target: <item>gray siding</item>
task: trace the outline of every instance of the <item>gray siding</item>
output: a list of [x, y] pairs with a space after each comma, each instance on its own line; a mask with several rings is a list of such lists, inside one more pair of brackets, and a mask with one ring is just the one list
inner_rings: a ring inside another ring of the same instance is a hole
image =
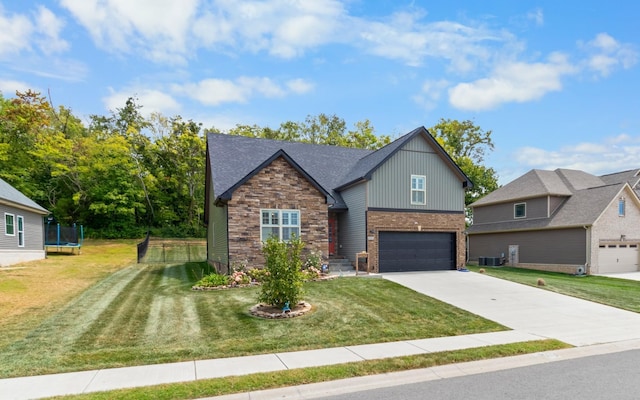
[[547, 197], [542, 197], [540, 198], [536, 198], [524, 200], [478, 207], [474, 207], [473, 212], [473, 220], [474, 224], [514, 221], [514, 208], [515, 204], [526, 203], [526, 218], [522, 219], [527, 219], [548, 218], [548, 213], [549, 205]]
[[519, 245], [519, 263], [560, 264], [569, 264], [582, 265], [586, 263], [587, 235], [585, 229], [579, 228], [566, 229], [490, 234], [474, 234], [469, 236], [469, 260], [477, 261], [479, 257], [500, 257], [503, 253], [508, 259], [508, 251], [509, 245]]
[[[369, 186], [369, 207], [376, 208], [451, 211], [463, 211], [465, 193], [462, 183], [456, 174], [450, 169], [421, 136], [417, 136], [373, 173]], [[426, 205], [411, 205], [411, 175], [422, 175], [426, 177]]]
[[567, 197], [550, 196], [549, 201], [549, 212], [550, 216], [562, 205], [567, 198]]
[[[4, 205], [0, 205], [0, 249], [13, 250], [43, 250], [44, 246], [43, 240], [44, 236], [44, 222], [43, 215], [20, 209]], [[15, 236], [10, 236], [5, 235], [5, 212], [14, 215], [14, 222]], [[24, 219], [24, 236], [25, 242], [23, 247], [18, 247], [18, 224], [17, 219], [21, 215]]]
[[227, 206], [219, 207], [215, 206], [214, 203], [215, 196], [212, 190], [211, 190], [207, 207], [209, 207], [209, 220], [207, 232], [208, 260], [210, 262], [217, 262], [226, 265], [228, 264], [228, 235]]
[[343, 198], [349, 209], [347, 212], [338, 214], [338, 243], [340, 247], [337, 251], [338, 254], [346, 257], [353, 262], [355, 262], [355, 254], [366, 250], [366, 208], [367, 200], [366, 195], [367, 183], [365, 182], [347, 189], [341, 192]]

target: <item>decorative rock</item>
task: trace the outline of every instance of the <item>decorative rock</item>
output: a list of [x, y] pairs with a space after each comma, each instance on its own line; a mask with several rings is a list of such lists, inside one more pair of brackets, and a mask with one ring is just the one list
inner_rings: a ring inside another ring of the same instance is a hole
[[250, 314], [260, 318], [273, 319], [278, 319], [291, 318], [301, 316], [309, 312], [313, 307], [308, 303], [303, 301], [290, 308], [290, 311], [284, 312], [280, 308], [264, 304], [258, 304], [254, 306], [250, 309]]

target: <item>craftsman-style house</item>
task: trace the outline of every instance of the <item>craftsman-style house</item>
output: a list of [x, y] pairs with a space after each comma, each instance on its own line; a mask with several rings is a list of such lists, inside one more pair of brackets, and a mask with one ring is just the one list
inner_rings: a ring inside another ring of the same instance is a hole
[[310, 250], [321, 251], [324, 257], [343, 257], [355, 262], [356, 253], [367, 251], [370, 270], [376, 272], [453, 269], [465, 266], [465, 190], [473, 184], [425, 128], [421, 126], [377, 151], [209, 133], [207, 139], [205, 220], [208, 226], [208, 261], [224, 272], [237, 261], [260, 268], [264, 262], [260, 244], [272, 234], [285, 241], [294, 234], [300, 237]]

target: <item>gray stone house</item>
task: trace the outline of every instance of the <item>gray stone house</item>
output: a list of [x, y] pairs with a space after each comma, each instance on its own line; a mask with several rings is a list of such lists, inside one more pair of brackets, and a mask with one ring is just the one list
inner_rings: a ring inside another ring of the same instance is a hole
[[208, 261], [222, 271], [237, 262], [245, 262], [250, 266], [261, 267], [264, 262], [260, 245], [270, 234], [286, 240], [294, 233], [307, 244], [307, 249], [322, 252], [324, 257], [343, 257], [355, 262], [356, 253], [367, 251], [370, 269], [376, 272], [449, 269], [465, 266], [464, 205], [465, 191], [472, 183], [425, 128], [420, 127], [376, 151], [244, 137], [210, 133], [207, 138], [205, 219], [208, 227]]
[[483, 259], [504, 258], [506, 265], [571, 273], [584, 273], [599, 274], [638, 271], [640, 236], [640, 170], [636, 169], [602, 176], [595, 176], [582, 171], [565, 169], [557, 169], [553, 171], [533, 170], [470, 205], [473, 213], [473, 224], [468, 228], [469, 261], [482, 263]]
[[48, 214], [47, 210], [37, 204], [5, 181], [0, 178], [0, 268], [14, 264], [41, 259], [45, 259], [44, 240], [44, 216]]

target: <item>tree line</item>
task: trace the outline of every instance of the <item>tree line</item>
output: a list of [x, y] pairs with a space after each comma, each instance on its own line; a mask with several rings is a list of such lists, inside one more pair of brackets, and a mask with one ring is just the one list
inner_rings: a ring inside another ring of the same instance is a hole
[[[141, 238], [149, 229], [153, 235], [168, 237], [203, 237], [206, 231], [203, 225], [206, 133], [221, 132], [213, 127], [203, 128], [202, 124], [179, 116], [167, 117], [155, 112], [145, 118], [136, 99], [130, 97], [123, 106], [105, 115], [91, 115], [85, 123], [64, 106], [53, 107], [44, 95], [30, 90], [16, 93], [15, 98], [5, 98], [0, 92], [0, 177], [51, 212], [51, 218], [64, 225], [83, 224], [88, 237], [105, 238]], [[353, 129], [348, 129], [344, 120], [335, 115], [317, 114], [300, 122], [288, 121], [274, 129], [255, 125], [237, 125], [223, 133], [246, 136], [371, 149], [377, 149], [391, 142], [391, 136], [377, 135], [369, 120], [356, 122]], [[490, 131], [485, 132], [468, 121], [441, 120], [431, 131], [454, 159], [476, 184], [476, 188], [466, 196], [468, 203], [497, 187], [495, 171], [482, 165], [485, 151], [493, 149]]]

